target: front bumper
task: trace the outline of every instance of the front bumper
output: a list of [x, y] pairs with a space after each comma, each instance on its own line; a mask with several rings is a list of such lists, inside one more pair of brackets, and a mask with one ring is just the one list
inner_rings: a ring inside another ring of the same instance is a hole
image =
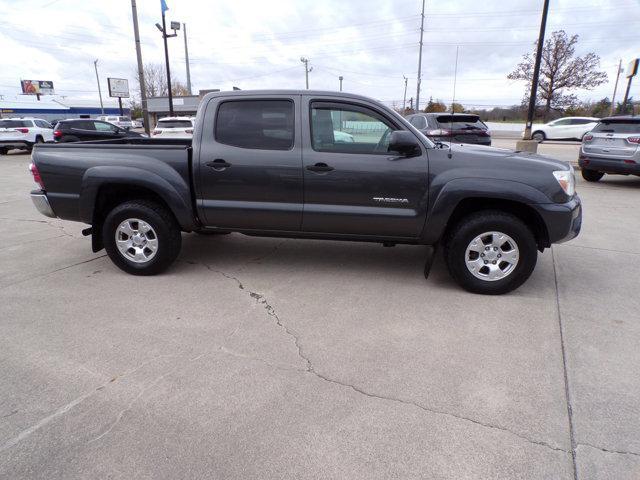
[[582, 209], [580, 197], [576, 193], [569, 202], [561, 204], [540, 204], [532, 205], [536, 210], [542, 219], [547, 229], [549, 244], [566, 242], [578, 236], [580, 232], [582, 223]]
[[39, 212], [47, 217], [56, 218], [56, 215], [51, 207], [47, 197], [45, 193], [41, 190], [35, 190], [31, 192], [31, 198], [34, 205]]
[[607, 173], [618, 174], [627, 174], [640, 175], [640, 163], [625, 163], [623, 159], [611, 159], [599, 157], [586, 156], [583, 154], [579, 158], [578, 163], [581, 168]]

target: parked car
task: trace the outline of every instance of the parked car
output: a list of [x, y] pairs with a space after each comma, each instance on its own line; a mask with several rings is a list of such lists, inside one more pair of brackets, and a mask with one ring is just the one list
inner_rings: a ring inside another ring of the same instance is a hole
[[126, 129], [132, 128], [133, 126], [132, 120], [126, 116], [100, 116], [96, 119], [103, 121], [111, 123], [121, 128]]
[[55, 127], [53, 133], [53, 137], [54, 141], [63, 143], [96, 140], [105, 140], [123, 138], [131, 138], [140, 137], [143, 135], [127, 129], [121, 128], [111, 123], [103, 121], [90, 119], [69, 119], [58, 122]]
[[53, 140], [53, 127], [46, 120], [35, 118], [28, 118], [14, 118], [0, 119], [0, 154], [7, 154], [9, 150], [15, 149], [31, 151], [34, 144], [47, 142]]
[[[565, 117], [543, 124], [532, 124], [532, 139], [541, 143], [546, 140], [582, 140], [585, 134], [592, 130], [599, 122], [599, 118], [589, 117]], [[524, 132], [521, 134], [524, 136]]]
[[[125, 272], [138, 275], [154, 275], [169, 267], [181, 250], [181, 232], [223, 233], [376, 242], [389, 246], [399, 243], [434, 246], [442, 245], [448, 270], [456, 281], [469, 291], [487, 294], [502, 294], [520, 286], [531, 275], [540, 252], [554, 243], [570, 240], [580, 233], [582, 211], [571, 165], [548, 157], [456, 143], [448, 150], [429, 140], [392, 109], [366, 97], [339, 92], [277, 91], [240, 91], [208, 93], [202, 100], [196, 122], [197, 136], [191, 139], [132, 138], [76, 145], [46, 144], [35, 147], [31, 172], [39, 187], [30, 194], [36, 207], [43, 215], [91, 224], [83, 233], [92, 235], [93, 252], [105, 248], [112, 261]], [[343, 142], [335, 138], [340, 116], [358, 117], [358, 124], [370, 123], [367, 135], [354, 135], [354, 142]], [[429, 255], [424, 268], [427, 272], [434, 255]]]
[[169, 138], [174, 138], [189, 139], [193, 137], [194, 121], [191, 117], [164, 117], [166, 118], [159, 119], [155, 128], [152, 133], [152, 137]]
[[139, 120], [134, 120], [136, 119], [132, 120], [132, 128], [138, 129], [143, 128], [143, 122]]
[[448, 142], [477, 144], [491, 146], [491, 139], [490, 132], [486, 124], [480, 120], [479, 115], [466, 114], [458, 113], [454, 114], [448, 113], [433, 113], [419, 113], [407, 116], [407, 119], [411, 124], [429, 138], [435, 142]]
[[619, 116], [603, 118], [583, 139], [579, 157], [579, 163], [582, 175], [585, 180], [593, 182], [600, 180], [606, 174], [640, 175], [640, 116]]

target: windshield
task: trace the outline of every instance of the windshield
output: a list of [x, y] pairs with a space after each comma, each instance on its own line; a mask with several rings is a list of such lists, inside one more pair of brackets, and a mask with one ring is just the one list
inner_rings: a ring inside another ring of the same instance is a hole
[[597, 125], [592, 131], [593, 132], [612, 133], [627, 134], [636, 134], [640, 133], [640, 118], [637, 120], [630, 120], [622, 121], [624, 120], [606, 122], [602, 122]]
[[156, 128], [192, 128], [192, 123], [188, 120], [159, 120]]

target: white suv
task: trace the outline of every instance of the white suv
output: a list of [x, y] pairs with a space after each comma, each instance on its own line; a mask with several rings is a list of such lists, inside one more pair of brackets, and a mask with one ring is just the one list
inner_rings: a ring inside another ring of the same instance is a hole
[[53, 141], [53, 126], [44, 120], [35, 118], [0, 118], [0, 154], [7, 154], [10, 149], [17, 149], [31, 151], [34, 144]]
[[105, 121], [124, 129], [132, 128], [133, 126], [132, 120], [128, 117], [124, 116], [100, 116], [96, 119], [103, 121]]
[[583, 136], [594, 128], [599, 122], [599, 118], [587, 117], [565, 117], [549, 122], [543, 125], [539, 124], [532, 125], [532, 139], [542, 143], [545, 140], [567, 140], [569, 139], [582, 140]]
[[194, 123], [192, 117], [164, 117], [166, 118], [159, 119], [152, 133], [154, 137], [165, 138], [172, 138], [191, 139], [193, 136]]

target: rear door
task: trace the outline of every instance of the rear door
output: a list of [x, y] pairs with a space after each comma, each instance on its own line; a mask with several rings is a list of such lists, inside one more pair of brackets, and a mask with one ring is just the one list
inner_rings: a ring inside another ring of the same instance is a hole
[[270, 95], [266, 97], [244, 95], [240, 96], [220, 96], [211, 98], [206, 107], [200, 139], [196, 178], [197, 196], [202, 218], [207, 226], [238, 230], [299, 231], [301, 227], [303, 200], [301, 140], [299, 114], [300, 95]]
[[567, 118], [563, 119], [560, 119], [553, 122], [548, 125], [546, 136], [550, 139], [559, 139], [574, 138], [573, 130], [572, 119]]
[[302, 119], [304, 142], [304, 199], [303, 232], [364, 236], [415, 238], [422, 230], [426, 216], [428, 179], [428, 159], [425, 149], [420, 156], [405, 158], [387, 150], [391, 131], [403, 129], [397, 121], [375, 105], [360, 101], [340, 101], [304, 96]]

